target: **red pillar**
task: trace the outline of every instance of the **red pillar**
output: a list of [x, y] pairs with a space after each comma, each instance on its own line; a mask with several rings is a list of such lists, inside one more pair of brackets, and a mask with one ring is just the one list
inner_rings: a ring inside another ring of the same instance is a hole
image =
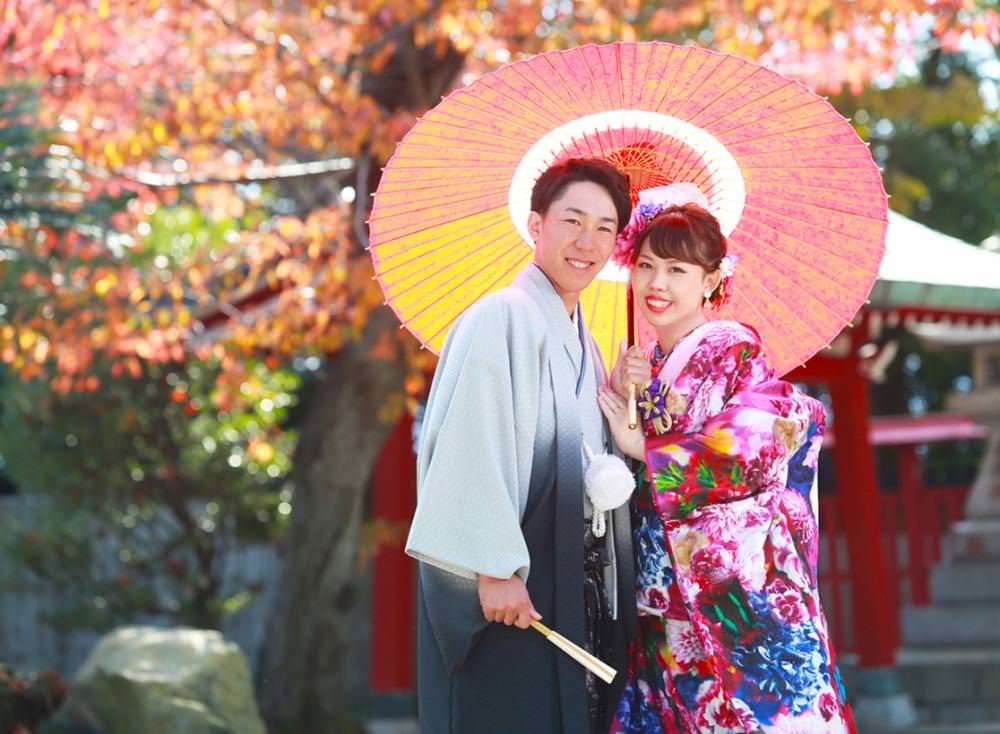
[[836, 441], [834, 456], [839, 510], [846, 539], [851, 581], [852, 619], [857, 650], [862, 667], [892, 666], [895, 661], [895, 651], [899, 640], [898, 620], [892, 601], [896, 579], [890, 578], [881, 541], [877, 480], [873, 449], [869, 442], [869, 405], [867, 379], [859, 373], [857, 361], [850, 356], [839, 377], [830, 383], [835, 421]]
[[416, 486], [416, 464], [411, 441], [412, 420], [408, 414], [397, 425], [387, 440], [373, 470], [372, 489], [372, 517], [377, 521], [389, 523], [399, 529], [398, 537], [382, 546], [375, 555], [372, 569], [371, 631], [369, 651], [369, 686], [373, 692], [410, 691], [414, 690], [416, 582], [414, 562], [403, 551], [407, 531], [415, 508]]
[[899, 482], [899, 488], [906, 524], [908, 551], [908, 572], [910, 584], [910, 601], [913, 605], [924, 606], [930, 604], [929, 583], [929, 569], [926, 555], [925, 528], [922, 519], [922, 464], [916, 452], [916, 446], [908, 444], [899, 446], [897, 450], [897, 470]]

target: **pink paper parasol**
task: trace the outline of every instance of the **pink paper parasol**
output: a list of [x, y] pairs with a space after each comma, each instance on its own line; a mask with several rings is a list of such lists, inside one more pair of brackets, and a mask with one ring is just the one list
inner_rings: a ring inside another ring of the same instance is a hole
[[[630, 176], [633, 191], [681, 180], [694, 183], [705, 193], [739, 261], [733, 298], [717, 316], [748, 322], [759, 330], [776, 371], [783, 374], [825, 347], [853, 317], [872, 289], [884, 248], [888, 209], [879, 169], [847, 120], [805, 86], [741, 58], [696, 47], [654, 42], [609, 44], [548, 53], [506, 66], [451, 94], [413, 126], [384, 171], [371, 218], [371, 255], [386, 298], [403, 323], [424, 345], [437, 352], [458, 316], [477, 299], [508, 284], [533, 255], [526, 224], [533, 181], [551, 163], [570, 157], [599, 157], [615, 163]], [[585, 316], [607, 360], [613, 360], [626, 333], [626, 272], [610, 264], [581, 297]], [[640, 342], [651, 338], [640, 323]]]

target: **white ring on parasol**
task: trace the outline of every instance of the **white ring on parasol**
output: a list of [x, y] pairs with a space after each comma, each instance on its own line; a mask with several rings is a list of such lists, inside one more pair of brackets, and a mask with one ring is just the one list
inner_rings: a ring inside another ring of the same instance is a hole
[[[719, 221], [722, 232], [727, 236], [734, 230], [742, 215], [746, 199], [746, 187], [739, 165], [727, 148], [712, 134], [685, 121], [667, 114], [631, 109], [617, 109], [583, 116], [551, 130], [535, 142], [519, 162], [508, 190], [508, 210], [514, 225], [521, 236], [530, 247], [534, 247], [527, 225], [532, 189], [537, 179], [562, 153], [573, 141], [597, 133], [614, 129], [648, 130], [677, 139], [694, 150], [701, 158], [712, 179], [709, 195], [711, 212]], [[610, 261], [596, 278], [607, 281], [628, 282], [628, 271]]]

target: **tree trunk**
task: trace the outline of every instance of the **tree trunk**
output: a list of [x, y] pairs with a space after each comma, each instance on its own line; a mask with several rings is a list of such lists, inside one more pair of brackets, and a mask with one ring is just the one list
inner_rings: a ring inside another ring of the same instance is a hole
[[[258, 699], [272, 734], [346, 734], [360, 729], [351, 720], [346, 673], [352, 639], [358, 635], [349, 626], [356, 597], [356, 558], [360, 523], [373, 465], [392, 426], [378, 422], [374, 416], [389, 394], [400, 389], [405, 372], [403, 359], [374, 362], [368, 356], [368, 348], [384, 330], [399, 328], [390, 310], [386, 307], [372, 312], [363, 344], [346, 347], [331, 360], [299, 437], [293, 468], [294, 499], [280, 585], [269, 620], [257, 674]], [[422, 109], [436, 102], [451, 84], [463, 65], [464, 55], [449, 43], [443, 48], [435, 42], [416, 48], [411, 22], [400, 27], [401, 46], [379, 72], [363, 75], [362, 90], [388, 109]], [[358, 190], [374, 190], [380, 176], [379, 167], [373, 166], [368, 180]], [[441, 3], [435, 0], [422, 17], [430, 17]], [[365, 207], [367, 196], [358, 202]]]
[[401, 389], [405, 369], [402, 360], [373, 361], [367, 356], [371, 342], [386, 329], [396, 329], [390, 310], [385, 308], [372, 312], [363, 342], [346, 347], [330, 360], [303, 425], [294, 457], [294, 498], [279, 587], [269, 619], [257, 675], [258, 699], [272, 734], [318, 734], [358, 732], [349, 708], [346, 666], [355, 632], [350, 628], [350, 615], [357, 597], [357, 559], [359, 528], [374, 462], [392, 426], [378, 421], [374, 415], [390, 393]]

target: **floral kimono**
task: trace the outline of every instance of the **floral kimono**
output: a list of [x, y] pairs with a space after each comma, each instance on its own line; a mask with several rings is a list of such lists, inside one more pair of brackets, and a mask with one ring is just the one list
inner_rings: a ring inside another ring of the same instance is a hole
[[854, 732], [817, 590], [818, 528], [810, 502], [825, 421], [823, 406], [784, 381], [774, 379], [756, 331], [737, 322], [719, 321], [702, 326], [679, 343], [666, 363], [649, 351], [657, 377], [641, 396], [646, 462], [632, 503], [640, 622], [640, 637], [631, 647], [627, 682], [611, 730], [612, 734], [692, 732]]

